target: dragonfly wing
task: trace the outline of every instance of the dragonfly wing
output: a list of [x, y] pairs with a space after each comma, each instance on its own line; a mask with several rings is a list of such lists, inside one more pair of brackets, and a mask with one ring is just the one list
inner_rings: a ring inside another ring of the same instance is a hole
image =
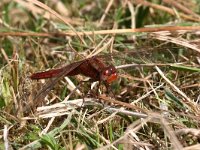
[[60, 72], [57, 77], [52, 79], [52, 80], [47, 82], [44, 86], [37, 94], [33, 99], [32, 102], [34, 104], [30, 104], [26, 105], [28, 107], [25, 107], [24, 111], [26, 112], [29, 108], [37, 106], [44, 98], [52, 89], [57, 82], [62, 78], [75, 69], [81, 65], [84, 61], [85, 60], [77, 62], [76, 62], [72, 64], [68, 65], [63, 68], [63, 71]]

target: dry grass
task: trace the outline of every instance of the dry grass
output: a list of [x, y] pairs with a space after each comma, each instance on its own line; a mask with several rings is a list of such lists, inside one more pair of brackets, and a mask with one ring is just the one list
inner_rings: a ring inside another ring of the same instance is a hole
[[[118, 2], [114, 1], [89, 1], [85, 2], [73, 1], [44, 1], [40, 2], [36, 0], [4, 0], [0, 5], [1, 10], [0, 27], [0, 63], [1, 67], [0, 74], [0, 106], [1, 116], [0, 149], [37, 149], [141, 149], [145, 150], [154, 149], [181, 149], [188, 150], [200, 149], [199, 142], [200, 137], [199, 130], [200, 115], [199, 111], [200, 89], [200, 48], [199, 33], [200, 27], [198, 23], [200, 19], [198, 9], [200, 4], [197, 0], [189, 2], [185, 0], [180, 1], [164, 0], [161, 4], [154, 1], [139, 0]], [[115, 65], [118, 71], [119, 77], [111, 86], [112, 91], [106, 92], [106, 88], [102, 85], [99, 90], [99, 97], [94, 96], [98, 83], [92, 83], [93, 88], [91, 94], [87, 94], [90, 90], [91, 83], [78, 84], [86, 78], [81, 75], [69, 78], [32, 81], [29, 77], [31, 73], [52, 68], [57, 68], [69, 63], [98, 55], [106, 63], [111, 63]], [[44, 90], [48, 84], [54, 82], [52, 89]], [[42, 97], [34, 99], [40, 92], [47, 94]]]

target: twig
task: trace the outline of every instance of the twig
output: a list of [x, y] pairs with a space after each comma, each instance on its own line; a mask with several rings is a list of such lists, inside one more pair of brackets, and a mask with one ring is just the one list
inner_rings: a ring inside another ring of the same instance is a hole
[[189, 97], [187, 97], [187, 95], [183, 92], [175, 85], [168, 79], [160, 69], [156, 66], [155, 67], [155, 68], [161, 76], [172, 88], [176, 90], [176, 92], [180, 94], [186, 101], [186, 103], [184, 103], [187, 107], [192, 108], [196, 111], [194, 112], [197, 112], [197, 109], [195, 107], [195, 105], [194, 105]]
[[4, 125], [3, 135], [4, 143], [5, 150], [9, 150], [9, 146], [8, 135], [8, 129], [7, 125]]
[[12, 66], [6, 53], [4, 49], [2, 48], [1, 47], [1, 52], [7, 62], [10, 68], [11, 67], [12, 69]]
[[138, 64], [134, 63], [132, 64], [128, 64], [117, 66], [115, 67], [118, 69], [122, 69], [132, 67], [147, 67], [162, 66], [167, 66], [180, 65], [184, 63], [173, 63], [159, 64], [155, 63], [143, 64]]
[[197, 144], [183, 148], [183, 150], [199, 150], [200, 148], [200, 144]]
[[100, 20], [98, 25], [99, 27], [103, 24], [104, 20], [112, 5], [114, 0], [110, 0], [103, 15]]
[[[160, 5], [156, 4], [143, 0], [136, 0], [132, 2], [135, 2], [133, 3], [140, 5], [147, 6], [160, 10], [168, 13], [175, 16], [176, 14], [173, 9]], [[186, 15], [181, 13], [179, 14], [181, 18], [192, 21], [196, 21], [199, 22], [200, 20], [199, 18], [195, 18], [188, 15]]]
[[191, 31], [195, 31], [200, 30], [200, 26], [166, 26], [164, 27], [148, 27], [144, 28], [128, 29], [118, 29], [106, 30], [90, 31], [78, 32], [74, 33], [73, 31], [64, 32], [50, 33], [52, 32], [47, 33], [43, 33], [25, 32], [2, 32], [1, 31], [0, 36], [17, 36], [24, 37], [29, 36], [46, 37], [66, 36], [74, 36], [95, 35], [99, 35], [116, 34], [124, 34], [128, 33], [145, 32], [152, 32], [169, 31], [176, 31], [180, 30]]
[[144, 109], [134, 105], [127, 103], [115, 100], [109, 97], [103, 96], [105, 95], [100, 95], [100, 97], [99, 98], [104, 101], [107, 102], [108, 102], [113, 105], [117, 105], [128, 108], [135, 110], [145, 112], [143, 113], [148, 113], [148, 111]]
[[47, 132], [55, 119], [55, 117], [53, 117], [49, 120], [48, 124], [45, 129], [44, 128], [40, 134], [40, 136], [47, 134]]
[[176, 1], [172, 0], [163, 0], [163, 2], [167, 4], [172, 5], [183, 12], [187, 14], [192, 15], [197, 18], [200, 18], [200, 16], [194, 12], [188, 7], [188, 8], [182, 5]]
[[[24, 0], [27, 1], [36, 5], [42, 8], [55, 16], [66, 24], [70, 27], [73, 33], [77, 35], [82, 42], [85, 43], [80, 36], [81, 35], [76, 34], [77, 33], [74, 27], [70, 24], [66, 18], [62, 16], [52, 9], [43, 3], [37, 0]], [[21, 0], [16, 0], [17, 2]]]
[[185, 47], [190, 48], [198, 52], [199, 54], [200, 52], [200, 47], [199, 49], [198, 45], [194, 44], [190, 44], [189, 41], [185, 40], [186, 39], [174, 38], [172, 37], [159, 34], [151, 34], [153, 38], [155, 38], [162, 41], [166, 41], [180, 45]]
[[[131, 28], [134, 29], [136, 28], [136, 22], [135, 24], [136, 16], [133, 5], [130, 1], [127, 1], [128, 7], [130, 11], [131, 15]], [[136, 35], [132, 35], [133, 40], [137, 39], [136, 38]]]
[[138, 98], [138, 99], [131, 103], [132, 104], [138, 103], [140, 101], [148, 96], [153, 92], [158, 89], [162, 87], [164, 84], [162, 84], [158, 86], [154, 89], [148, 92], [144, 95]]
[[122, 113], [128, 115], [135, 116], [140, 118], [144, 118], [148, 117], [148, 115], [143, 113], [135, 112], [123, 109], [109, 107], [105, 109], [108, 111], [112, 111], [113, 112], [117, 111], [117, 113]]
[[170, 140], [172, 144], [174, 149], [177, 150], [182, 150], [183, 148], [183, 147], [178, 139], [175, 134], [171, 127], [167, 124], [170, 124], [162, 117], [160, 117], [160, 122], [163, 127], [166, 134]]

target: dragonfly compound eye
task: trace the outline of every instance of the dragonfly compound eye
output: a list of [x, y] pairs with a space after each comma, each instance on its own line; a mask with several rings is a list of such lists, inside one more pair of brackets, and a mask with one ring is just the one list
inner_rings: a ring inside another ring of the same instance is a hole
[[103, 74], [106, 76], [109, 75], [109, 70], [105, 70]]

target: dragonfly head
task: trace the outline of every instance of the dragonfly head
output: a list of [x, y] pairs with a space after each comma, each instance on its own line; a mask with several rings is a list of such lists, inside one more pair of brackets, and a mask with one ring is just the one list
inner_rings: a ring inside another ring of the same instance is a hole
[[104, 81], [109, 84], [115, 80], [117, 79], [117, 72], [116, 68], [112, 65], [111, 65], [107, 67], [101, 72], [101, 73], [100, 77], [102, 81]]

